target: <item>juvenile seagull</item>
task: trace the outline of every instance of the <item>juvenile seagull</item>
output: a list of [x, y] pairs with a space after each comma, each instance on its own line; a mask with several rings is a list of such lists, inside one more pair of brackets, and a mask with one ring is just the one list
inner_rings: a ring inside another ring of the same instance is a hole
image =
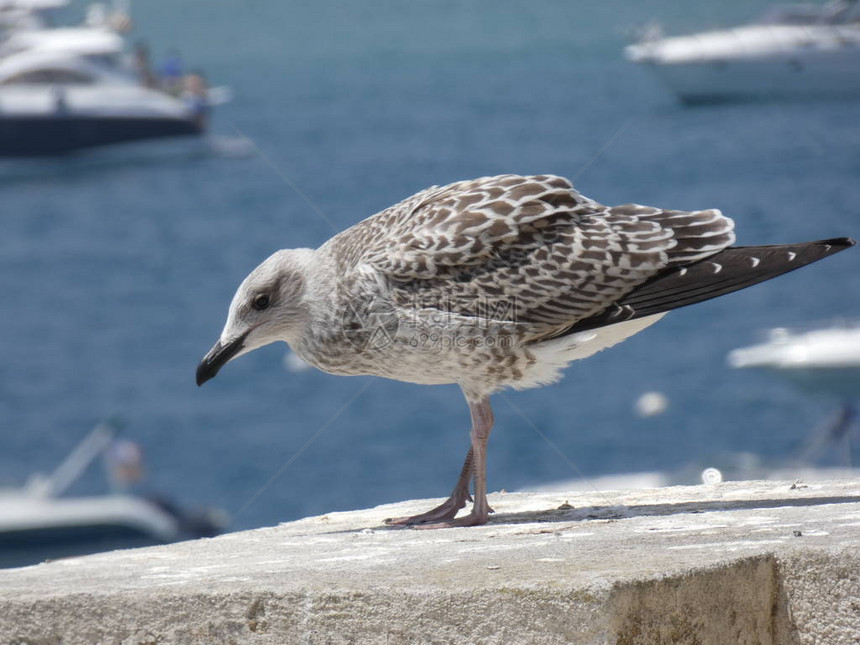
[[[831, 255], [855, 244], [848, 238], [776, 246], [734, 247], [733, 221], [714, 209], [688, 212], [633, 205], [606, 207], [580, 194], [562, 177], [502, 175], [429, 188], [335, 235], [318, 249], [278, 250], [244, 280], [232, 300], [222, 336], [196, 369], [198, 386], [215, 376], [224, 363], [264, 345], [284, 340], [300, 358], [324, 371], [344, 375], [373, 375], [420, 384], [459, 384], [471, 412], [471, 447], [450, 498], [427, 513], [387, 521], [430, 528], [484, 524], [491, 510], [486, 499], [486, 448], [493, 421], [489, 395], [505, 387], [530, 388], [558, 381], [564, 366], [618, 343], [654, 323], [668, 311], [745, 288]], [[456, 518], [468, 499], [474, 501], [470, 514]]]

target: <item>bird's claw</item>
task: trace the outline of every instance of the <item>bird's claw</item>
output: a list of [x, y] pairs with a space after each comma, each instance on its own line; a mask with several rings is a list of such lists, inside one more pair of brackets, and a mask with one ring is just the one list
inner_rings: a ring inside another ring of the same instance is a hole
[[460, 509], [464, 507], [466, 499], [471, 500], [471, 495], [467, 495], [465, 499], [461, 500], [453, 497], [448, 499], [438, 506], [424, 513], [416, 515], [385, 519], [384, 523], [388, 525], [415, 526], [426, 524], [442, 522], [454, 519]]
[[473, 511], [462, 517], [448, 519], [444, 521], [435, 523], [427, 523], [415, 525], [412, 528], [421, 530], [428, 529], [453, 528], [475, 526], [486, 524], [488, 520], [487, 514], [476, 513]]

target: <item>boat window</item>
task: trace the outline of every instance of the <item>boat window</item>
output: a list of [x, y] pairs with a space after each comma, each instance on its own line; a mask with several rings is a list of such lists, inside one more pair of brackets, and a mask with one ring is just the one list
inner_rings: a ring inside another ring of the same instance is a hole
[[53, 69], [41, 69], [32, 71], [21, 73], [6, 79], [0, 83], [4, 85], [27, 84], [56, 84], [79, 85], [89, 84], [93, 83], [93, 79], [89, 76], [85, 74], [71, 70]]

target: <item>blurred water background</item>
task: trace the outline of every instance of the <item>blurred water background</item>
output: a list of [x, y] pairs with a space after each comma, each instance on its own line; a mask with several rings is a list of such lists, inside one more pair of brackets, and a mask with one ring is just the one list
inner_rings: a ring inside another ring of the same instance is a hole
[[[850, 101], [763, 103], [684, 108], [641, 68], [625, 63], [620, 53], [633, 26], [658, 17], [669, 35], [744, 22], [767, 7], [759, 0], [689, 3], [649, 0], [499, 2], [495, 1], [343, 2], [148, 0], [132, 5], [137, 35], [148, 39], [156, 60], [173, 46], [217, 84], [232, 85], [236, 99], [215, 112], [212, 145], [192, 152], [159, 146], [100, 152], [52, 161], [3, 162], [0, 171], [0, 483], [20, 483], [35, 470], [51, 470], [98, 419], [119, 414], [147, 452], [151, 486], [186, 502], [220, 506], [237, 515], [235, 529], [411, 498], [447, 496], [468, 446], [468, 413], [457, 387], [422, 387], [377, 379], [351, 378], [284, 370], [285, 345], [271, 346], [232, 363], [202, 390], [194, 386], [195, 365], [219, 335], [233, 290], [250, 269], [278, 247], [316, 246], [339, 230], [429, 185], [496, 173], [553, 173], [575, 178], [576, 187], [604, 204], [635, 202], [682, 209], [717, 207], [736, 220], [739, 240], [750, 245], [860, 234], [860, 103]], [[578, 469], [589, 476], [712, 464], [728, 453], [751, 452], [775, 464], [792, 456], [815, 424], [831, 410], [831, 401], [808, 398], [762, 374], [729, 370], [725, 353], [756, 340], [761, 329], [858, 315], [860, 253], [852, 251], [756, 288], [678, 312], [619, 347], [573, 366], [559, 385], [506, 396], [523, 415], [498, 398], [489, 462], [489, 488], [511, 490], [579, 476], [531, 426], [539, 428]], [[666, 393], [672, 405], [662, 416], [642, 420], [632, 411], [635, 399], [649, 389]], [[244, 136], [257, 146], [250, 156], [235, 155]], [[96, 474], [78, 484], [77, 493], [99, 489]], [[325, 430], [297, 458], [296, 453], [324, 426]]]

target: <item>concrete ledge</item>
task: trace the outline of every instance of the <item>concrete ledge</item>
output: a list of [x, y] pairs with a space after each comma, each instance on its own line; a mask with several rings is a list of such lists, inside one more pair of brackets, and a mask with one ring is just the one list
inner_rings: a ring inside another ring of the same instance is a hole
[[332, 643], [549, 643], [779, 643], [856, 644], [860, 637], [860, 480], [797, 485], [781, 482], [742, 482], [625, 492], [493, 494], [490, 501], [497, 512], [487, 527], [425, 531], [385, 528], [383, 518], [426, 510], [431, 501], [409, 502], [367, 510], [309, 518], [275, 527], [167, 546], [116, 552], [0, 572], [0, 643], [54, 644], [101, 643]]

